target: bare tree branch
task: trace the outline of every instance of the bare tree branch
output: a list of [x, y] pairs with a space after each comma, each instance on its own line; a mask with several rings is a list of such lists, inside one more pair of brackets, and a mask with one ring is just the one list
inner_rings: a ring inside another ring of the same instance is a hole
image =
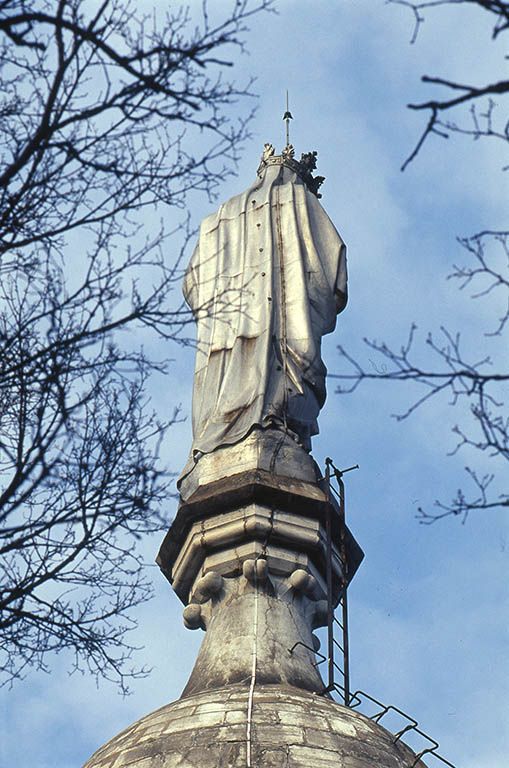
[[[509, 80], [505, 78], [477, 86], [459, 83], [447, 78], [423, 75], [422, 82], [443, 87], [459, 94], [454, 96], [433, 99], [407, 105], [409, 109], [429, 112], [429, 117], [421, 135], [414, 148], [401, 167], [402, 172], [415, 159], [429, 136], [435, 134], [447, 139], [451, 133], [460, 133], [470, 135], [476, 139], [483, 135], [489, 135], [509, 143], [509, 119], [503, 119], [500, 128], [494, 128], [494, 111], [495, 103], [492, 98], [494, 95], [503, 96], [509, 94]], [[494, 21], [492, 32], [493, 40], [509, 29], [509, 3], [502, 0], [430, 0], [423, 2], [416, 0], [386, 0], [390, 4], [404, 6], [413, 12], [414, 26], [411, 38], [411, 44], [416, 42], [420, 28], [425, 20], [425, 11], [442, 6], [468, 6], [477, 7], [493, 15]], [[459, 125], [456, 120], [444, 120], [441, 115], [471, 102], [470, 115], [473, 123], [470, 128]], [[487, 100], [486, 112], [480, 112], [481, 120], [487, 124], [481, 128], [479, 117], [477, 102]]]
[[[362, 364], [342, 347], [338, 349], [347, 367], [342, 373], [330, 375], [340, 382], [337, 390], [339, 394], [352, 393], [365, 381], [403, 382], [409, 393], [409, 406], [393, 416], [399, 421], [403, 421], [430, 400], [447, 394], [449, 404], [458, 411], [460, 421], [452, 428], [457, 440], [453, 454], [465, 447], [487, 454], [500, 471], [509, 461], [509, 420], [505, 401], [509, 379], [509, 369], [502, 358], [497, 365], [487, 353], [472, 359], [464, 354], [461, 333], [452, 333], [442, 325], [438, 339], [431, 333], [427, 334], [425, 348], [417, 346], [417, 328], [414, 323], [410, 329], [407, 341], [397, 350], [382, 341], [364, 339], [368, 352], [368, 365]], [[505, 308], [494, 329], [484, 334], [496, 341], [504, 335], [509, 319], [509, 232], [486, 230], [471, 237], [457, 239], [471, 258], [467, 265], [455, 265], [448, 279], [457, 280], [460, 290], [473, 289], [471, 296], [474, 300], [501, 299]], [[509, 506], [509, 491], [493, 493], [495, 472], [482, 475], [470, 467], [466, 467], [467, 476], [474, 490], [468, 494], [460, 489], [451, 503], [436, 502], [434, 512], [419, 510], [419, 522], [428, 523], [452, 515], [466, 520], [470, 512]], [[507, 482], [502, 478], [502, 483], [506, 488]]]
[[[458, 516], [465, 522], [470, 513], [509, 507], [509, 497], [506, 476], [501, 474], [509, 460], [509, 420], [506, 415], [505, 401], [509, 376], [506, 356], [500, 354], [500, 342], [509, 328], [509, 232], [505, 227], [499, 230], [483, 230], [472, 236], [457, 238], [469, 257], [466, 264], [454, 266], [449, 278], [457, 282], [460, 290], [472, 289], [471, 298], [477, 301], [489, 298], [491, 306], [501, 307], [493, 326], [484, 332], [486, 343], [491, 342], [491, 353], [476, 356], [464, 353], [465, 348], [476, 349], [476, 342], [465, 345], [460, 333], [454, 333], [442, 324], [439, 336], [428, 332], [424, 347], [418, 345], [415, 325], [411, 326], [406, 343], [396, 350], [382, 341], [364, 339], [369, 355], [368, 364], [362, 363], [343, 348], [339, 350], [346, 367], [336, 378], [341, 382], [338, 389], [340, 393], [354, 392], [363, 381], [404, 382], [409, 392], [409, 404], [395, 416], [401, 422], [431, 400], [446, 395], [459, 418], [452, 431], [458, 440], [452, 454], [464, 448], [487, 456], [495, 469], [490, 473], [481, 472], [470, 466], [465, 467], [470, 488], [468, 492], [460, 488], [450, 503], [436, 502], [433, 511], [418, 509], [420, 523], [429, 524], [449, 516]], [[415, 159], [429, 136], [435, 134], [448, 139], [453, 133], [470, 136], [475, 140], [490, 138], [509, 144], [509, 121], [506, 117], [496, 124], [494, 95], [505, 97], [509, 91], [509, 81], [495, 76], [491, 82], [478, 86], [461, 83], [448, 78], [424, 76], [422, 81], [447, 90], [447, 96], [408, 105], [411, 109], [428, 111], [428, 120], [415, 147], [402, 166], [402, 171]], [[402, 6], [412, 12], [414, 23], [410, 43], [415, 43], [428, 11], [447, 6], [475, 7], [490, 14], [493, 22], [492, 40], [509, 29], [509, 3], [502, 0], [386, 0], [389, 4]], [[469, 123], [465, 125], [454, 118], [443, 118], [464, 105], [469, 105]]]
[[149, 375], [168, 371], [168, 360], [154, 360], [144, 352], [139, 339], [159, 338], [179, 344], [191, 343], [185, 331], [192, 318], [173, 290], [182, 276], [181, 260], [192, 230], [185, 213], [181, 225], [156, 227], [148, 234], [143, 212], [150, 208], [164, 218], [172, 208], [183, 209], [190, 191], [213, 196], [219, 184], [233, 171], [249, 129], [250, 112], [240, 118], [237, 102], [250, 96], [251, 83], [238, 84], [224, 76], [243, 49], [249, 18], [272, 5], [270, 0], [233, 1], [230, 10], [203, 7], [200, 19], [181, 6], [166, 13], [143, 15], [134, 1], [109, 0], [94, 5], [80, 0], [0, 0], [0, 639], [0, 681], [11, 682], [33, 667], [47, 669], [49, 654], [66, 649], [73, 654], [73, 667], [117, 682], [124, 691], [130, 677], [146, 673], [130, 663], [133, 650], [125, 635], [134, 625], [131, 610], [151, 594], [137, 539], [168, 524], [161, 510], [170, 493], [171, 474], [159, 463], [161, 438], [179, 417], [178, 408], [157, 420], [145, 393]]

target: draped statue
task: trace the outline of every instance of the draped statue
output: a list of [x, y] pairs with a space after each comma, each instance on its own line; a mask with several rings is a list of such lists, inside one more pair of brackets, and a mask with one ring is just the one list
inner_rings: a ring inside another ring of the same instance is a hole
[[197, 321], [197, 346], [192, 415], [194, 460], [221, 447], [237, 443], [255, 428], [275, 427], [291, 433], [306, 450], [310, 450], [310, 437], [318, 432], [317, 418], [326, 396], [325, 383], [326, 369], [321, 357], [321, 338], [334, 330], [337, 315], [347, 304], [347, 285], [345, 245], [319, 201], [317, 191], [323, 177], [312, 177], [316, 152], [303, 155], [300, 162], [295, 159], [290, 145], [277, 157], [271, 145], [266, 145], [255, 183], [245, 192], [232, 198], [202, 222], [199, 239], [185, 276], [183, 294]]

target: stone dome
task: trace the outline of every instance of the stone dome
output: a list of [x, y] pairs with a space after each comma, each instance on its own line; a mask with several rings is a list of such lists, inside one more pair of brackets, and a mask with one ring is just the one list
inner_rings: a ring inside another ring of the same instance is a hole
[[250, 687], [237, 684], [188, 696], [161, 708], [137, 721], [102, 747], [89, 760], [83, 768], [203, 768], [315, 768], [417, 768], [426, 768], [422, 762], [415, 763], [414, 753], [384, 728], [358, 712], [338, 704], [328, 698], [289, 686], [273, 685], [259, 685], [254, 688], [250, 707]]

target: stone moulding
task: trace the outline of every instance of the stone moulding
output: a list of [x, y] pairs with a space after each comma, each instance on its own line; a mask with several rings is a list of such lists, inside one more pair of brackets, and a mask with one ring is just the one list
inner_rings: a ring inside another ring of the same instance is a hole
[[326, 518], [330, 513], [332, 528], [332, 556], [333, 588], [336, 602], [343, 585], [351, 580], [363, 558], [362, 551], [349, 530], [344, 530], [348, 565], [348, 573], [342, 566], [339, 553], [339, 521], [337, 505], [319, 484], [278, 476], [260, 469], [237, 474], [198, 488], [186, 502], [181, 503], [175, 519], [163, 542], [157, 558], [157, 563], [183, 603], [187, 604], [194, 581], [212, 568], [226, 577], [240, 574], [244, 559], [262, 554], [271, 561], [271, 569], [283, 575], [291, 573], [297, 566], [307, 568], [325, 590], [326, 559]]

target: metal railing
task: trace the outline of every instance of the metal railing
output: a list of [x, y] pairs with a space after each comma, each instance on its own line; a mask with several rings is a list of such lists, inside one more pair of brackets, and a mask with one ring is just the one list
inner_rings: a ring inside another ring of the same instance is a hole
[[[412, 717], [396, 706], [384, 704], [369, 694], [361, 690], [357, 690], [350, 695], [350, 708], [359, 710], [373, 721], [379, 723], [385, 717], [391, 713], [395, 713], [402, 721], [402, 727], [395, 732], [392, 727], [386, 728], [394, 735], [393, 744], [401, 741], [415, 753], [413, 762], [409, 768], [415, 768], [424, 756], [431, 757], [440, 763], [451, 768], [456, 767], [439, 753], [439, 743], [420, 728], [418, 722]], [[421, 749], [405, 742], [404, 738], [412, 735], [417, 736], [421, 742]], [[367, 701], [377, 706], [378, 710], [373, 713], [369, 714], [363, 710], [368, 708], [366, 703]], [[341, 686], [336, 686], [337, 693], [342, 694]]]

